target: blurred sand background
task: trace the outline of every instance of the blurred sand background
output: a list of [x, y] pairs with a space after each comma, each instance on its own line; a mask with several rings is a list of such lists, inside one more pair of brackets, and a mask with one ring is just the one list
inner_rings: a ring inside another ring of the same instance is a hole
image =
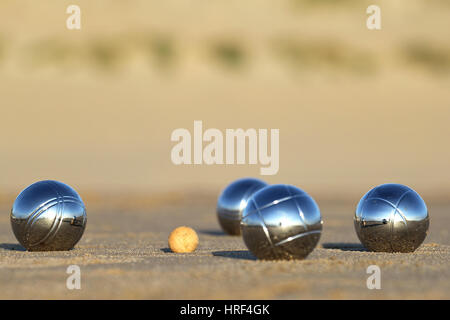
[[[33, 297], [120, 298], [348, 298], [386, 297], [391, 298], [449, 298], [448, 267], [449, 258], [448, 213], [450, 206], [450, 27], [450, 4], [444, 0], [411, 0], [381, 1], [349, 0], [147, 1], [109, 1], [1, 0], [0, 5], [0, 189], [0, 242], [1, 298]], [[222, 236], [214, 217], [215, 201], [221, 189], [235, 178], [259, 175], [260, 165], [210, 166], [175, 166], [170, 159], [172, 130], [185, 127], [192, 132], [194, 120], [202, 120], [205, 129], [280, 128], [280, 169], [277, 175], [260, 177], [271, 183], [291, 183], [307, 191], [318, 200], [327, 226], [320, 246], [310, 258], [300, 263], [259, 263], [249, 258], [241, 239]], [[9, 226], [8, 213], [15, 196], [28, 185], [43, 178], [66, 182], [79, 191], [89, 210], [88, 230], [76, 250], [68, 253], [31, 254], [19, 251]], [[432, 218], [430, 235], [420, 252], [410, 255], [383, 255], [351, 250], [357, 242], [350, 217], [359, 198], [373, 186], [387, 182], [405, 183], [420, 193], [428, 204]], [[163, 251], [170, 230], [182, 223], [203, 231], [202, 246], [196, 255], [179, 257]], [[373, 261], [387, 266], [394, 285], [375, 294], [365, 288], [365, 265]], [[64, 267], [73, 262], [89, 266], [85, 289], [74, 293], [65, 289]], [[371, 4], [381, 5], [382, 31], [369, 31], [366, 27], [366, 8]], [[82, 30], [66, 30], [66, 7], [77, 3], [82, 9]], [[272, 287], [260, 288], [257, 280], [272, 275]], [[180, 287], [171, 284], [167, 271], [173, 271]], [[245, 270], [256, 273], [246, 283]], [[236, 275], [240, 282], [234, 286], [229, 280]], [[212, 252], [231, 251], [219, 257]], [[306, 281], [303, 290], [296, 280]]]

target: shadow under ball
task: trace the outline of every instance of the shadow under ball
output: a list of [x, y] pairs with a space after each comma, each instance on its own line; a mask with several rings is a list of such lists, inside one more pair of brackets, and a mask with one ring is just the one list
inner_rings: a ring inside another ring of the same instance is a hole
[[412, 252], [420, 246], [426, 237], [429, 226], [429, 217], [427, 208], [425, 203], [418, 193], [406, 186], [398, 184], [384, 184], [374, 188], [364, 195], [357, 206], [354, 218], [354, 224], [358, 237], [363, 245], [370, 251], [387, 252]]
[[21, 192], [15, 201], [10, 215], [12, 228], [15, 235], [20, 244], [30, 251], [51, 251], [68, 250], [72, 249], [82, 236], [86, 226], [87, 219], [85, 206], [82, 200], [76, 191], [69, 186], [63, 183], [55, 181], [41, 181], [31, 185]]
[[320, 238], [322, 230], [322, 222], [319, 208], [314, 199], [301, 189], [288, 185], [272, 185], [260, 190], [252, 196], [243, 212], [241, 227], [244, 241], [249, 250], [258, 258], [268, 260], [293, 259], [303, 259], [315, 248]]
[[240, 221], [242, 216], [242, 212], [246, 205], [249, 198], [257, 191], [267, 186], [268, 184], [260, 180], [252, 178], [243, 178], [233, 182], [226, 187], [218, 198], [217, 211], [218, 220], [221, 227], [227, 234], [234, 235], [240, 235], [241, 231], [240, 226]]

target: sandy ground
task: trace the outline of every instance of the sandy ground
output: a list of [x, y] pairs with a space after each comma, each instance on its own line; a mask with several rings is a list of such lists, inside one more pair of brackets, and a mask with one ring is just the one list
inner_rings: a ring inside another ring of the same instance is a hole
[[[450, 259], [450, 236], [448, 232], [450, 205], [436, 201], [429, 203], [431, 218], [430, 232], [424, 243], [416, 252], [408, 254], [367, 253], [357, 240], [352, 221], [353, 203], [330, 201], [318, 197], [324, 220], [324, 229], [320, 244], [307, 259], [300, 261], [280, 261], [270, 262], [257, 260], [249, 253], [240, 237], [226, 236], [221, 232], [215, 216], [215, 194], [171, 194], [148, 197], [136, 196], [103, 198], [101, 203], [88, 199], [88, 226], [82, 239], [75, 249], [68, 252], [48, 252], [36, 253], [26, 252], [16, 241], [9, 226], [8, 206], [3, 204], [0, 217], [0, 298], [63, 299], [307, 299], [345, 299], [349, 298], [362, 299], [450, 299], [449, 265]], [[200, 243], [198, 249], [192, 254], [176, 254], [168, 251], [167, 238], [171, 230], [180, 225], [192, 226], [199, 233]], [[366, 268], [374, 263], [381, 268], [381, 290], [368, 290], [366, 286]], [[81, 290], [70, 290], [66, 289], [67, 267], [73, 263], [81, 267]]]

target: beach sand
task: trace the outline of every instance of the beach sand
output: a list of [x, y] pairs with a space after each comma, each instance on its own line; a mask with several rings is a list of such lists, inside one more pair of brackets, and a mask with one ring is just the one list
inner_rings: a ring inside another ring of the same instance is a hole
[[[449, 267], [450, 257], [450, 237], [448, 231], [450, 205], [436, 201], [429, 204], [431, 223], [429, 233], [423, 245], [413, 253], [369, 253], [360, 245], [353, 228], [352, 214], [354, 209], [354, 203], [323, 200], [319, 197], [324, 223], [323, 233], [319, 245], [305, 260], [291, 261], [259, 261], [251, 255], [240, 237], [224, 235], [217, 222], [215, 212], [216, 194], [179, 194], [173, 193], [167, 195], [116, 197], [104, 197], [101, 202], [88, 202], [88, 226], [82, 239], [73, 250], [65, 252], [27, 252], [18, 244], [11, 231], [6, 204], [1, 207], [3, 213], [0, 217], [0, 267], [1, 299], [363, 299], [450, 299]], [[171, 253], [166, 239], [174, 228], [183, 225], [190, 226], [196, 230], [201, 240], [196, 252], [185, 254]], [[81, 275], [81, 290], [68, 290], [66, 286], [68, 265], [80, 265]], [[366, 272], [368, 265], [378, 265], [381, 270], [381, 290], [367, 290], [366, 281], [369, 276]]]

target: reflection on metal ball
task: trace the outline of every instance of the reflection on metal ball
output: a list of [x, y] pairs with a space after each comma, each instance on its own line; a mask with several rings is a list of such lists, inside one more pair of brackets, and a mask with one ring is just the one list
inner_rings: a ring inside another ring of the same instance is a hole
[[398, 184], [383, 184], [372, 189], [361, 199], [356, 209], [354, 220], [354, 225], [358, 236], [362, 244], [370, 251], [389, 252], [412, 252], [419, 247], [426, 237], [429, 224], [429, 217], [427, 208], [425, 203], [418, 193], [406, 186]]
[[220, 225], [225, 232], [231, 235], [240, 235], [240, 221], [242, 216], [242, 212], [252, 194], [261, 189], [267, 186], [267, 183], [257, 179], [249, 178], [244, 178], [235, 181], [226, 187], [218, 198], [217, 209], [217, 214]]
[[244, 241], [249, 250], [259, 259], [275, 260], [280, 259], [303, 259], [314, 249], [320, 238], [322, 230], [322, 222], [319, 208], [313, 198], [299, 188], [288, 185], [272, 185], [260, 190], [252, 196], [243, 212], [241, 227]]
[[11, 223], [13, 231], [18, 241], [29, 251], [44, 251], [71, 250], [80, 239], [85, 229], [87, 220], [86, 211], [84, 204], [77, 192], [69, 186], [60, 182], [54, 181], [41, 181], [31, 185], [21, 192], [15, 201], [11, 213]]

